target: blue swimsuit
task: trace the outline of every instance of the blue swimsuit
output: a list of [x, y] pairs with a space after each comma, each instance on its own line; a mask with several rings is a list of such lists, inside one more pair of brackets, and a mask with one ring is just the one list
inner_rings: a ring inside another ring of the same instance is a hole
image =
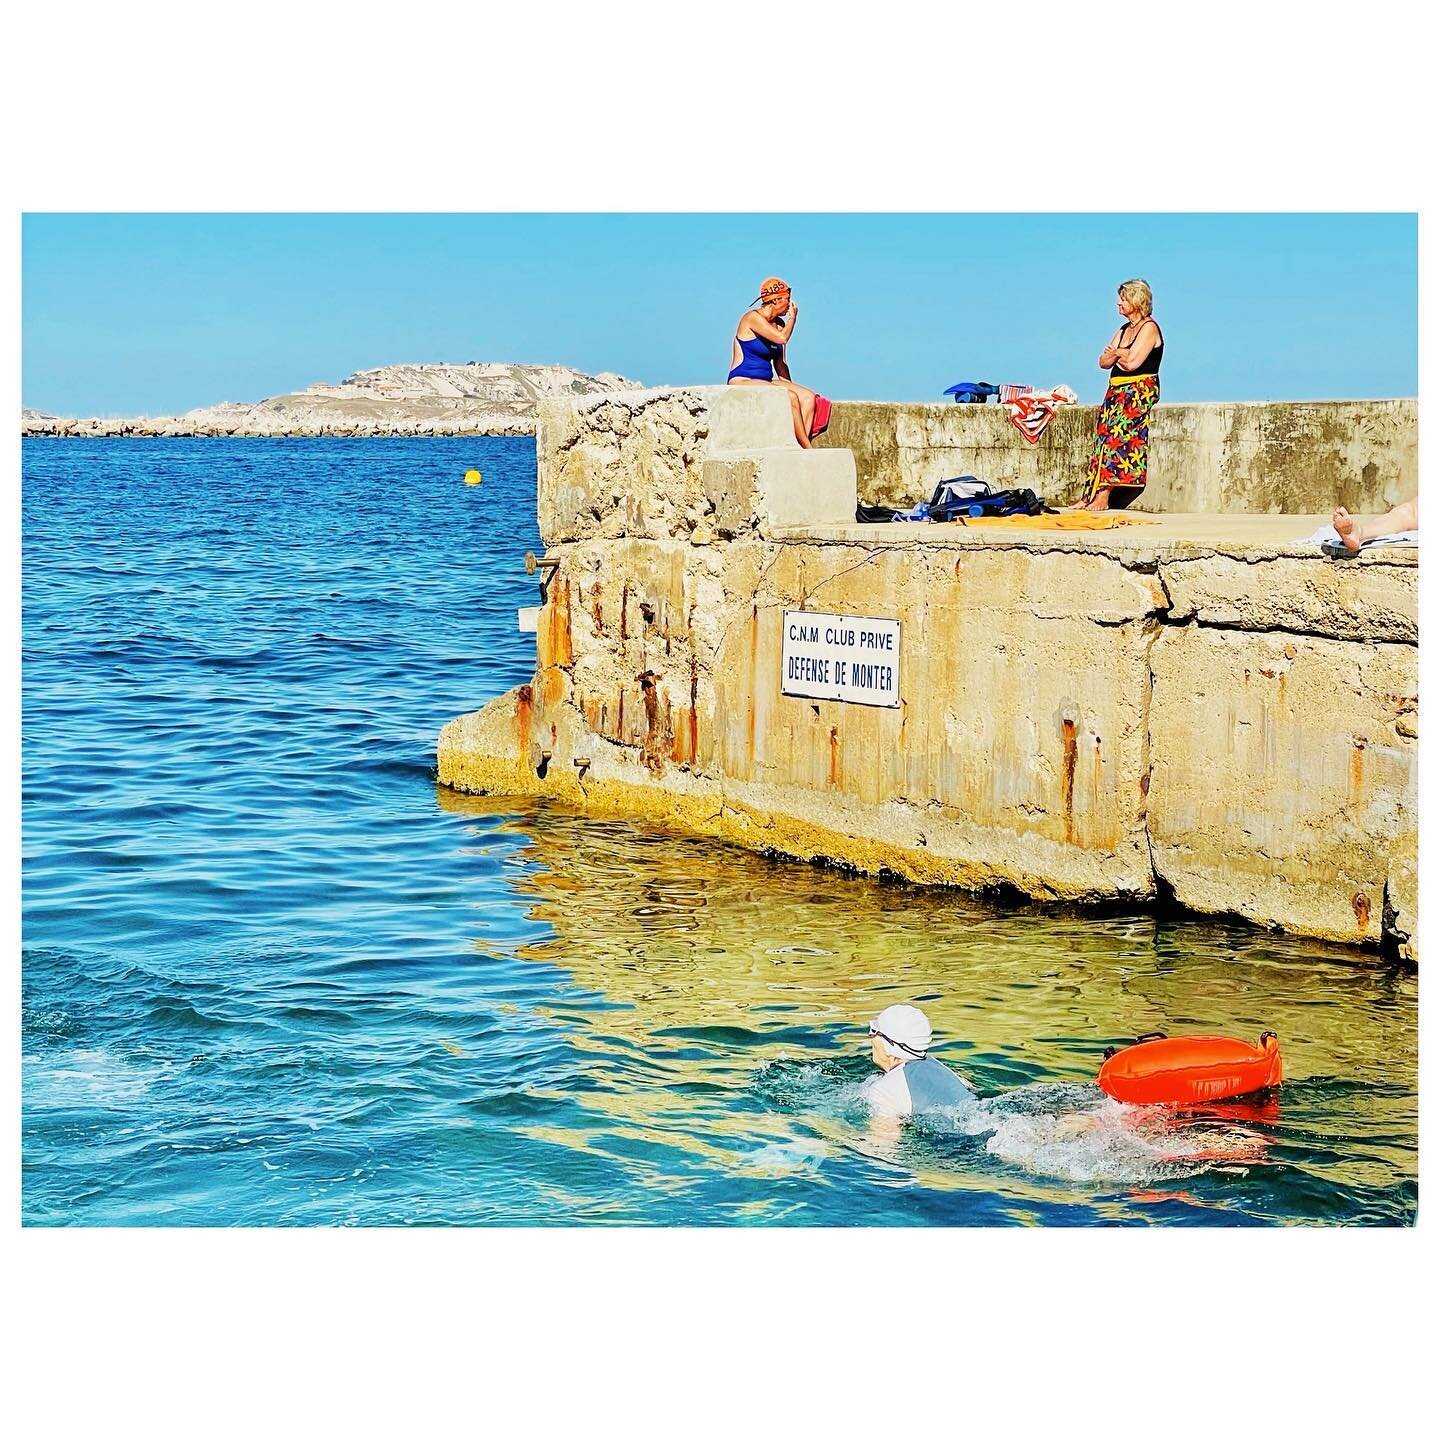
[[729, 372], [729, 379], [741, 378], [769, 381], [774, 379], [773, 364], [782, 357], [784, 346], [758, 336], [740, 341], [737, 333], [737, 340], [743, 352], [741, 362]]

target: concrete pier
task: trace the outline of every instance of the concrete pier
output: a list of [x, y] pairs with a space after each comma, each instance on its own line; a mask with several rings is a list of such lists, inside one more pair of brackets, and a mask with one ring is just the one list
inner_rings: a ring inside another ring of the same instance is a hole
[[539, 415], [539, 518], [548, 558], [533, 680], [444, 727], [438, 749], [440, 781], [460, 791], [548, 796], [598, 813], [636, 813], [768, 852], [975, 888], [1009, 886], [1039, 898], [1143, 900], [1164, 892], [1195, 911], [1230, 914], [1328, 940], [1416, 952], [1417, 552], [1393, 549], [1335, 563], [1299, 542], [1327, 515], [1165, 515], [1102, 533], [854, 524], [857, 466], [849, 449], [797, 450], [783, 397], [756, 386], [625, 393], [546, 404]]

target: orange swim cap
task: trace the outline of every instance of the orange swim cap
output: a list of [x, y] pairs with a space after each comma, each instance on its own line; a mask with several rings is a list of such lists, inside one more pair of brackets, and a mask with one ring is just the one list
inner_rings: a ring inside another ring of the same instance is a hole
[[790, 288], [788, 284], [778, 277], [771, 276], [763, 280], [759, 290], [759, 301], [764, 302], [787, 297], [790, 293]]

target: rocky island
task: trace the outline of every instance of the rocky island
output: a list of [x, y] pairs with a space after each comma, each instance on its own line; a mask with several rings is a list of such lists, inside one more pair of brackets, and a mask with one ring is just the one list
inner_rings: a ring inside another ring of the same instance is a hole
[[637, 382], [610, 372], [591, 376], [567, 366], [472, 362], [460, 364], [428, 363], [394, 365], [356, 372], [338, 384], [316, 383], [300, 392], [275, 396], [253, 403], [225, 402], [174, 416], [119, 418], [66, 418], [27, 408], [21, 412], [22, 435], [88, 438], [126, 436], [210, 437], [223, 436], [304, 436], [517, 435], [534, 433], [536, 407], [541, 400], [635, 390]]

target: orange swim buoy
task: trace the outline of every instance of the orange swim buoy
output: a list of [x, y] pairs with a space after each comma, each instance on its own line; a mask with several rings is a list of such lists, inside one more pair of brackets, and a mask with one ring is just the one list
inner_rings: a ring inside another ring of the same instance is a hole
[[1106, 1094], [1119, 1101], [1138, 1104], [1177, 1104], [1202, 1103], [1249, 1094], [1279, 1085], [1283, 1076], [1281, 1058], [1276, 1032], [1265, 1031], [1256, 1045], [1224, 1036], [1152, 1037], [1108, 1055], [1098, 1072], [1097, 1083]]

